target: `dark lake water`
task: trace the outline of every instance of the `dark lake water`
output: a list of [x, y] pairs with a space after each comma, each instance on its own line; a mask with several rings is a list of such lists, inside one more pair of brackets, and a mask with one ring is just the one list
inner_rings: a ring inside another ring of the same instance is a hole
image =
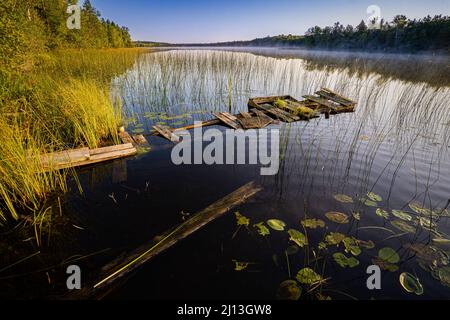
[[[450, 196], [450, 92], [447, 60], [424, 58], [406, 62], [394, 57], [352, 55], [338, 58], [322, 54], [319, 59], [290, 51], [274, 50], [243, 52], [224, 50], [184, 50], [163, 51], [143, 55], [133, 68], [112, 82], [113, 94], [122, 100], [129, 130], [136, 133], [150, 132], [152, 125], [184, 126], [198, 120], [211, 119], [214, 111], [238, 112], [247, 110], [247, 100], [252, 97], [289, 94], [298, 99], [325, 86], [358, 102], [357, 112], [315, 119], [308, 122], [282, 123], [268, 127], [280, 132], [280, 170], [275, 176], [260, 176], [260, 165], [174, 165], [171, 160], [172, 143], [159, 137], [150, 137], [151, 151], [135, 158], [82, 170], [79, 177], [84, 193], [73, 191], [62, 200], [62, 218], [57, 219], [43, 257], [36, 263], [45, 269], [49, 262], [74, 259], [81, 266], [87, 281], [95, 279], [101, 266], [122, 253], [136, 248], [183, 221], [183, 213], [195, 213], [250, 181], [259, 183], [264, 189], [248, 202], [225, 215], [148, 263], [108, 297], [118, 299], [159, 299], [163, 298], [208, 299], [275, 299], [281, 282], [295, 278], [300, 269], [309, 268], [325, 279], [321, 287], [309, 292], [310, 286], [299, 283], [303, 290], [301, 299], [316, 299], [320, 295], [337, 299], [449, 299], [450, 295], [448, 278], [450, 219], [448, 208]], [[37, 295], [56, 296], [62, 291], [57, 279], [63, 279], [62, 266], [55, 266], [44, 272], [27, 277], [7, 279], [6, 288], [25, 298]], [[371, 291], [366, 287], [367, 269], [383, 248], [391, 248], [396, 254], [381, 275], [382, 290]], [[353, 255], [343, 243], [320, 247], [331, 233], [338, 233], [357, 243], [362, 253]], [[404, 271], [418, 278], [423, 288], [423, 296], [406, 292], [398, 280]], [[290, 228], [306, 234], [309, 244], [289, 256], [284, 251], [294, 245], [287, 233]], [[270, 230], [270, 236], [261, 236], [254, 224], [277, 218], [286, 224], [285, 231]], [[335, 260], [335, 252], [358, 260], [359, 264], [353, 268], [340, 266]], [[348, 216], [348, 223], [340, 224], [327, 219], [327, 212], [341, 212]], [[306, 219], [321, 219], [326, 225], [315, 229], [303, 228], [301, 222]], [[250, 220], [248, 227], [238, 228], [234, 211], [239, 212]], [[441, 77], [441, 84], [427, 80], [423, 65], [432, 64], [433, 79]], [[343, 202], [339, 195], [351, 197], [352, 203]], [[238, 262], [246, 264], [243, 270], [235, 270]], [[372, 247], [355, 240], [374, 241]], [[126, 177], [117, 173], [126, 166]], [[386, 63], [393, 67], [391, 74], [387, 73]], [[214, 126], [224, 132], [226, 127]]]

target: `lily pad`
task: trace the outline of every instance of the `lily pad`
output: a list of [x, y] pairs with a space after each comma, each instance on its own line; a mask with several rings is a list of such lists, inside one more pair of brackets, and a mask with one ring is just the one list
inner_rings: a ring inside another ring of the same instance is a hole
[[259, 223], [254, 225], [258, 230], [258, 234], [260, 234], [262, 236], [266, 236], [270, 235], [270, 231], [266, 226], [263, 221]]
[[385, 270], [391, 272], [397, 272], [399, 269], [399, 267], [395, 264], [390, 263], [378, 257], [374, 257], [372, 260], [372, 263], [379, 266], [381, 270]]
[[345, 268], [348, 267], [353, 268], [359, 265], [359, 261], [355, 258], [354, 257], [350, 257], [350, 258], [339, 252], [332, 255], [336, 263], [338, 263], [341, 267]]
[[424, 291], [422, 286], [418, 278], [411, 274], [406, 272], [405, 272], [401, 274], [400, 275], [399, 279], [400, 283], [405, 290], [410, 293], [414, 293], [417, 295], [422, 295]]
[[393, 249], [389, 247], [385, 247], [385, 248], [380, 249], [378, 253], [378, 257], [383, 260], [392, 264], [395, 264], [399, 262], [400, 260], [400, 258], [397, 252]]
[[286, 226], [286, 223], [280, 220], [276, 219], [272, 219], [267, 221], [267, 225], [271, 228], [276, 231], [284, 231]]
[[357, 240], [353, 238], [347, 237], [343, 240], [343, 243], [345, 247], [345, 251], [352, 254], [352, 255], [356, 256], [360, 255], [362, 251], [358, 244]]
[[329, 219], [329, 220], [339, 224], [345, 224], [349, 223], [349, 219], [348, 215], [345, 214], [340, 212], [329, 212], [324, 215]]
[[378, 206], [377, 202], [375, 202], [366, 198], [360, 198], [360, 201], [367, 206], [373, 207], [377, 207]]
[[332, 245], [339, 245], [346, 237], [344, 234], [340, 233], [335, 233], [331, 232], [330, 234], [325, 237], [327, 244]]
[[322, 277], [313, 270], [310, 268], [303, 268], [297, 273], [296, 278], [300, 283], [310, 285], [322, 280]]
[[401, 210], [394, 210], [396, 209], [392, 210], [392, 214], [397, 218], [406, 221], [411, 222], [413, 220], [412, 216], [405, 212]]
[[240, 226], [248, 226], [250, 223], [250, 219], [249, 219], [238, 212], [235, 212], [236, 219], [237, 221], [237, 225]]
[[292, 280], [287, 280], [283, 282], [282, 282], [279, 287], [278, 289], [277, 296], [279, 300], [298, 300], [300, 297], [302, 292], [302, 288], [298, 285], [296, 281]]
[[296, 243], [299, 247], [303, 247], [306, 245], [308, 245], [308, 242], [306, 236], [302, 233], [294, 229], [290, 229], [288, 232], [290, 236], [290, 240]]
[[372, 192], [368, 192], [367, 195], [367, 197], [371, 200], [375, 202], [379, 202], [382, 201], [382, 197]]
[[392, 227], [393, 226], [399, 230], [406, 233], [414, 233], [416, 232], [416, 228], [412, 226], [405, 221], [401, 220], [395, 220], [391, 222]]
[[386, 210], [379, 208], [376, 209], [376, 214], [381, 217], [385, 219], [388, 219], [389, 218], [389, 214]]
[[306, 219], [302, 221], [301, 220], [301, 224], [306, 228], [314, 229], [319, 228], [323, 228], [325, 227], [325, 223], [323, 220], [317, 219]]
[[332, 196], [338, 201], [344, 203], [353, 203], [353, 198], [350, 196], [343, 194], [336, 194]]

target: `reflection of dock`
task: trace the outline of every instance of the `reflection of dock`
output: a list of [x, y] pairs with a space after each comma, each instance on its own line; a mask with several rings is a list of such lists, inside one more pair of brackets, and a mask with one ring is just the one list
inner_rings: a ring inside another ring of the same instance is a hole
[[299, 121], [308, 121], [313, 118], [317, 117], [321, 114], [325, 114], [326, 118], [332, 115], [350, 112], [354, 112], [357, 103], [327, 88], [323, 88], [312, 95], [306, 95], [302, 97], [306, 100], [299, 101], [289, 95], [283, 96], [262, 97], [250, 99], [248, 105], [249, 111], [233, 115], [227, 112], [218, 112], [214, 113], [215, 119], [196, 123], [197, 124], [176, 128], [172, 128], [161, 126], [154, 126], [151, 135], [159, 135], [173, 142], [179, 142], [180, 138], [176, 134], [177, 131], [188, 130], [200, 127], [204, 127], [221, 124], [236, 130], [241, 129], [243, 130], [263, 128], [273, 123], [280, 121], [289, 123]]

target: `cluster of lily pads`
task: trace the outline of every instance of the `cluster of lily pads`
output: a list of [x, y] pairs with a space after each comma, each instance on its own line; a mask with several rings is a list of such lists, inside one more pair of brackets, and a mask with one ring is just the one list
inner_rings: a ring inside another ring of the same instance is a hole
[[[329, 280], [312, 268], [308, 267], [301, 268], [292, 279], [288, 257], [296, 254], [300, 248], [306, 247], [314, 252], [315, 257], [322, 253], [326, 254], [331, 250], [330, 254], [334, 263], [343, 268], [357, 268], [360, 264], [358, 258], [364, 250], [372, 250], [376, 247], [373, 241], [360, 239], [338, 232], [325, 232], [323, 240], [318, 243], [317, 250], [313, 248], [308, 239], [308, 230], [321, 229], [328, 230], [326, 220], [306, 218], [301, 221], [297, 228], [288, 228], [286, 223], [278, 219], [271, 219], [251, 225], [250, 219], [236, 211], [236, 217], [238, 228], [235, 234], [243, 227], [248, 229], [253, 228], [261, 237], [268, 237], [273, 232], [286, 232], [290, 243], [285, 251], [288, 262], [289, 279], [281, 283], [278, 290], [278, 297], [282, 299], [299, 299], [305, 287], [308, 287], [308, 293], [315, 292], [317, 299], [331, 299], [321, 294], [319, 289]], [[376, 208], [374, 213], [388, 222], [393, 216], [396, 220], [390, 221], [391, 225], [402, 233], [397, 235], [394, 231], [384, 228], [399, 237], [417, 232], [417, 228], [421, 227], [433, 234], [433, 244], [408, 244], [397, 250], [390, 247], [380, 247], [372, 257], [372, 263], [379, 266], [381, 270], [389, 272], [399, 272], [402, 260], [399, 253], [405, 254], [405, 261], [412, 257], [416, 259], [420, 267], [427, 271], [444, 286], [450, 287], [450, 276], [449, 255], [438, 246], [450, 246], [450, 241], [447, 236], [437, 230], [437, 223], [441, 218], [450, 216], [448, 210], [444, 209], [433, 210], [427, 209], [416, 202], [409, 204], [410, 211], [394, 209], [389, 211], [381, 207], [382, 197], [370, 191], [366, 197], [359, 198], [359, 202], [367, 206]], [[406, 292], [420, 295], [424, 294], [424, 289], [418, 277], [408, 272], [401, 272], [399, 276], [399, 283]], [[352, 221], [361, 221], [361, 213], [355, 211], [348, 214], [342, 212], [333, 211], [325, 213], [326, 219], [338, 225], [348, 224]], [[342, 203], [351, 204], [356, 202], [350, 195], [336, 194], [333, 198]], [[248, 264], [236, 262], [236, 271], [241, 271], [248, 267]]]
[[[449, 256], [447, 252], [439, 247], [450, 246], [450, 238], [438, 230], [438, 223], [440, 219], [450, 217], [449, 209], [437, 209], [433, 210], [426, 208], [418, 202], [413, 202], [408, 205], [411, 211], [394, 209], [390, 211], [382, 208], [379, 204], [382, 200], [382, 197], [370, 191], [366, 196], [358, 199], [363, 204], [370, 207], [376, 207], [375, 214], [384, 219], [389, 221], [392, 227], [402, 232], [399, 236], [418, 233], [418, 227], [423, 229], [431, 234], [433, 245], [416, 243], [417, 244], [408, 244], [404, 246], [408, 254], [414, 255], [420, 267], [427, 271], [444, 285], [450, 287], [450, 277]], [[398, 253], [391, 248], [383, 248], [378, 252], [378, 256], [373, 258], [372, 262], [377, 265], [383, 270], [392, 272], [396, 272], [400, 269], [397, 264], [400, 260]], [[418, 278], [412, 274], [403, 272], [398, 279], [403, 288], [408, 292], [413, 292], [418, 295], [423, 294], [423, 288]], [[327, 218], [337, 223], [349, 223], [349, 216], [343, 213], [335, 212], [326, 213]], [[339, 261], [339, 264], [345, 266], [357, 264], [355, 260], [350, 261], [340, 254], [336, 254], [335, 260]], [[339, 202], [349, 204], [354, 202], [353, 198], [347, 195], [342, 194], [338, 194], [333, 196]], [[353, 216], [356, 220], [360, 220], [360, 213], [357, 217], [353, 212]], [[391, 216], [395, 218], [391, 221]]]

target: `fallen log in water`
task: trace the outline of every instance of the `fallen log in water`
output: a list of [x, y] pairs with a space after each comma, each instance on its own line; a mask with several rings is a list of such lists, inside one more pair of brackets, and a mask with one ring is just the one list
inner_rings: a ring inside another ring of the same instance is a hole
[[194, 215], [190, 219], [159, 237], [160, 241], [153, 241], [140, 247], [129, 254], [125, 258], [121, 257], [109, 263], [104, 267], [101, 275], [98, 280], [79, 291], [64, 298], [68, 299], [100, 299], [110, 292], [119, 285], [118, 280], [123, 280], [126, 275], [135, 270], [159, 254], [170, 248], [181, 240], [187, 237], [229, 211], [233, 208], [243, 203], [263, 189], [252, 182], [250, 182], [228, 195], [212, 204], [203, 210]]

